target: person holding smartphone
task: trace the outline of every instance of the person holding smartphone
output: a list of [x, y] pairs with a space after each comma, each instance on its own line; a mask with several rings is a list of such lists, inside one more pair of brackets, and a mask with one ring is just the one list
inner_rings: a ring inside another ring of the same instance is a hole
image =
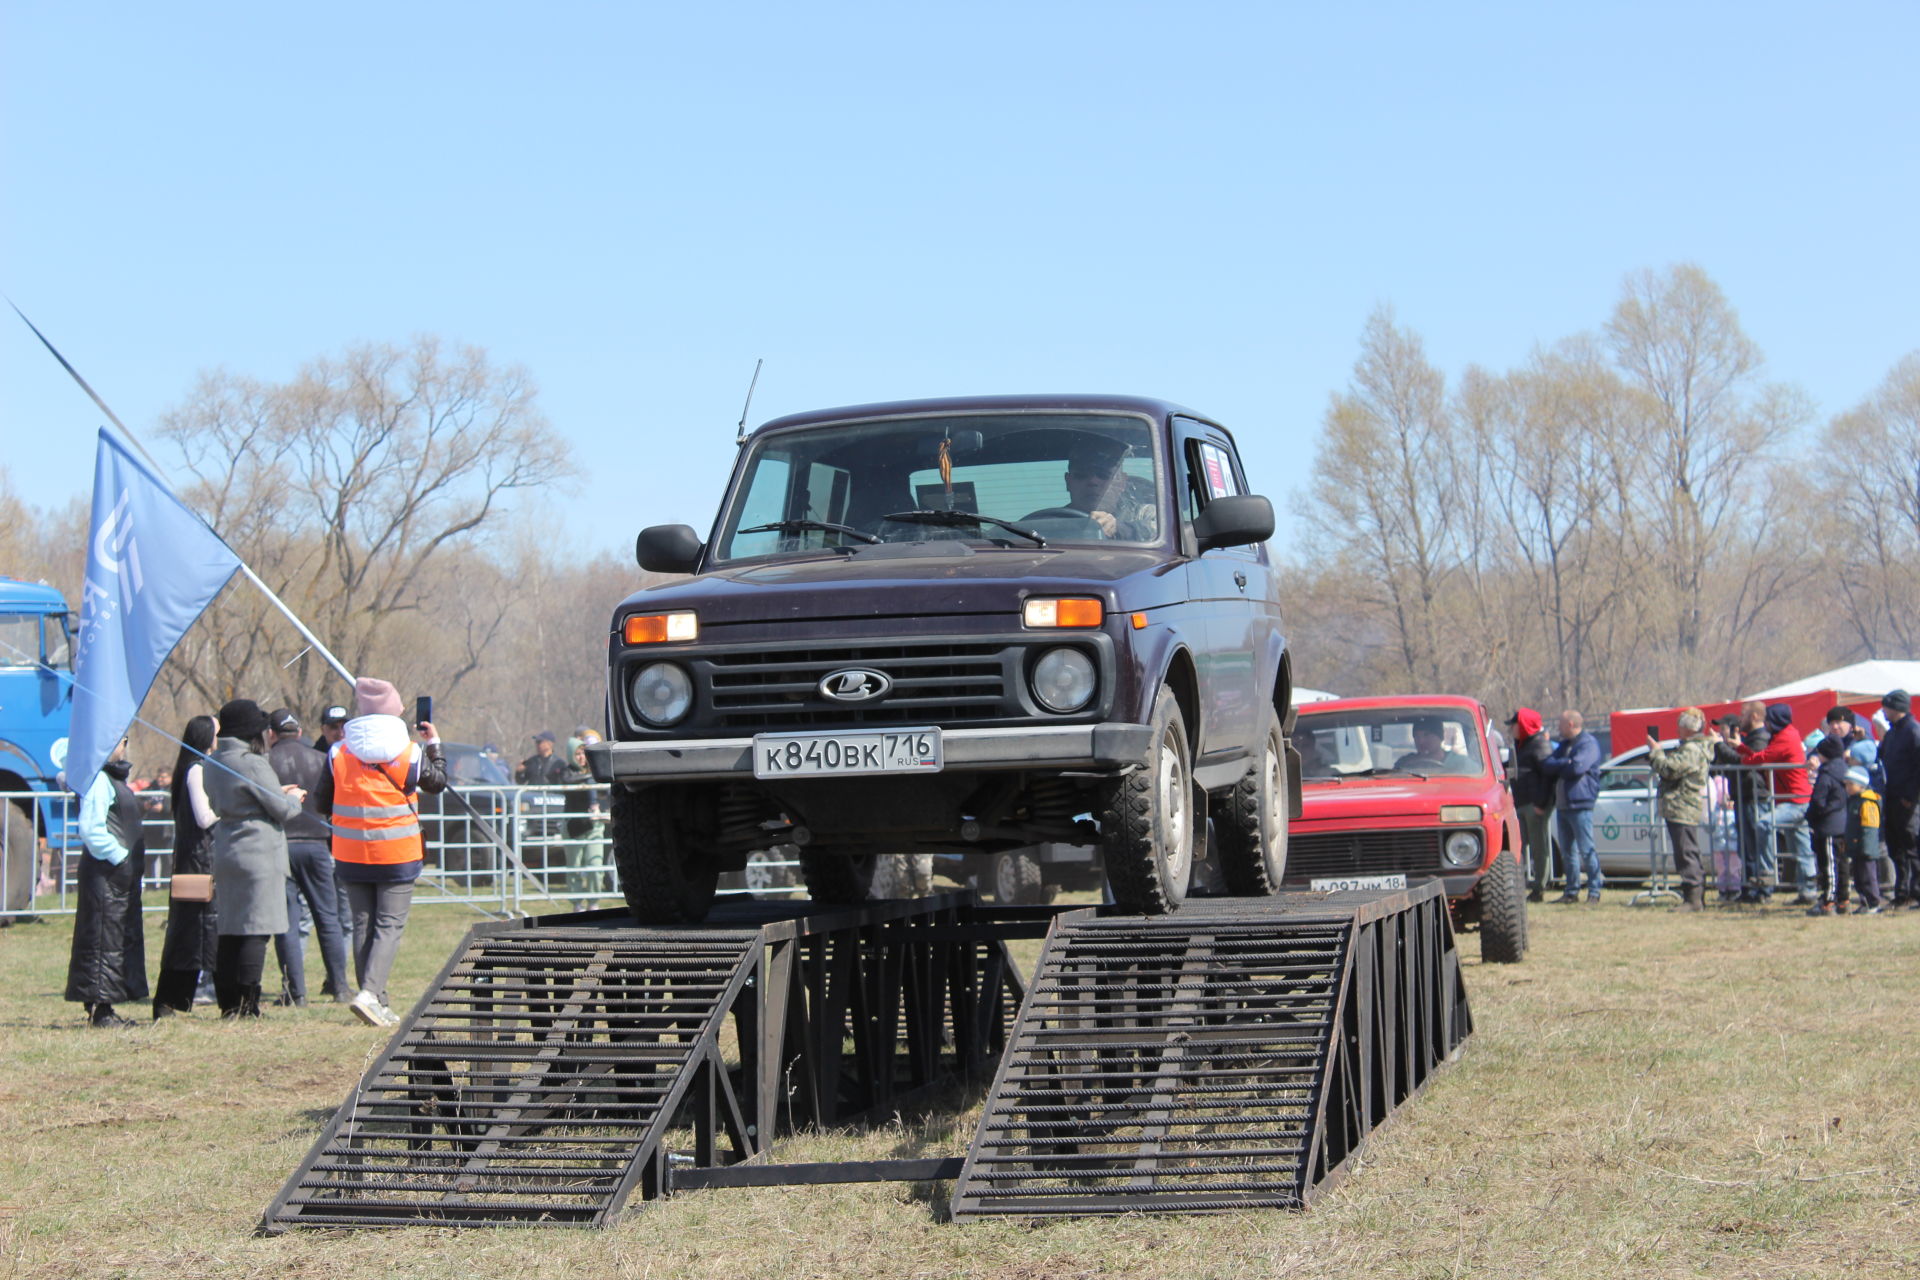
[[400, 1021], [387, 1002], [387, 984], [409, 913], [414, 884], [424, 866], [424, 842], [415, 802], [416, 794], [444, 792], [448, 783], [443, 754], [427, 698], [415, 709], [421, 744], [410, 741], [399, 692], [387, 681], [364, 676], [356, 681], [356, 716], [345, 723], [342, 739], [330, 752], [316, 790], [316, 808], [331, 821], [336, 876], [345, 886], [351, 912], [354, 973], [359, 990], [349, 1004], [355, 1015], [369, 1025], [390, 1026]]

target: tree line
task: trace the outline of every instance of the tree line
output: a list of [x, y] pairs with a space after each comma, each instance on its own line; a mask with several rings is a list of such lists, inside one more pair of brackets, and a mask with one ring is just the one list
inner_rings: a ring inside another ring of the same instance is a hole
[[[482, 350], [424, 337], [405, 345], [363, 344], [311, 362], [283, 384], [222, 372], [205, 373], [147, 441], [177, 490], [352, 672], [391, 679], [406, 695], [432, 694], [443, 733], [452, 740], [497, 743], [512, 759], [529, 752], [528, 733], [602, 724], [608, 627], [615, 602], [650, 579], [629, 561], [570, 553], [549, 502], [575, 473], [570, 448], [538, 410], [536, 389], [524, 369], [498, 366]], [[325, 704], [351, 704], [351, 690], [253, 585], [237, 577], [211, 605], [165, 665], [140, 714], [175, 735], [187, 719], [237, 696], [293, 708], [312, 731]], [[84, 569], [89, 504], [80, 497], [60, 508], [35, 509], [0, 474], [0, 571], [53, 583], [74, 603]], [[175, 749], [158, 733], [136, 728], [133, 755], [144, 772], [171, 760]]]
[[1856, 659], [1920, 657], [1920, 350], [1905, 356], [1861, 403], [1820, 423], [1798, 388], [1766, 380], [1764, 358], [1718, 285], [1697, 265], [1631, 274], [1604, 325], [1537, 350], [1521, 366], [1501, 372], [1472, 366], [1451, 381], [1427, 358], [1421, 337], [1381, 307], [1367, 321], [1349, 385], [1333, 395], [1321, 428], [1309, 489], [1295, 496], [1305, 533], [1286, 558], [1285, 602], [1300, 683], [1347, 694], [1416, 690], [1471, 693], [1496, 706], [1575, 707], [1588, 712], [1725, 699]]

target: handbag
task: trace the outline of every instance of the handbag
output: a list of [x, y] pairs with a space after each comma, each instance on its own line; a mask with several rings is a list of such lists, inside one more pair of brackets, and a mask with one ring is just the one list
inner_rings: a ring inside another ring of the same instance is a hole
[[209, 874], [182, 873], [173, 875], [170, 879], [170, 899], [181, 901], [205, 903], [213, 901], [213, 877]]

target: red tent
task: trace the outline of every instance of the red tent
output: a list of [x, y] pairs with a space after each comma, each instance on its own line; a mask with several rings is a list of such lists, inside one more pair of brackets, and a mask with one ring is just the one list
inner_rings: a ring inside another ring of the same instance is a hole
[[[1794, 725], [1804, 736], [1819, 727], [1829, 708], [1843, 704], [1868, 721], [1881, 708], [1878, 699], [1843, 701], [1840, 693], [1831, 689], [1766, 700], [1768, 704], [1783, 703], [1792, 708]], [[1663, 739], [1678, 737], [1677, 724], [1680, 707], [1615, 712], [1610, 716], [1613, 750], [1622, 753], [1642, 743], [1648, 726], [1652, 725]], [[1699, 704], [1701, 710], [1712, 720], [1728, 714], [1738, 715], [1743, 702], [1735, 701]]]

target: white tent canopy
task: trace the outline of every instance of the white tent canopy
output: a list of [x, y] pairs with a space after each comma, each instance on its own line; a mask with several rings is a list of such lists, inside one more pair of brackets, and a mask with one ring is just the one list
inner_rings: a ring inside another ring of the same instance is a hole
[[1847, 701], [1876, 699], [1896, 687], [1920, 693], [1920, 661], [1868, 660], [1796, 680], [1761, 692], [1742, 695], [1742, 701], [1790, 697], [1830, 689]]

